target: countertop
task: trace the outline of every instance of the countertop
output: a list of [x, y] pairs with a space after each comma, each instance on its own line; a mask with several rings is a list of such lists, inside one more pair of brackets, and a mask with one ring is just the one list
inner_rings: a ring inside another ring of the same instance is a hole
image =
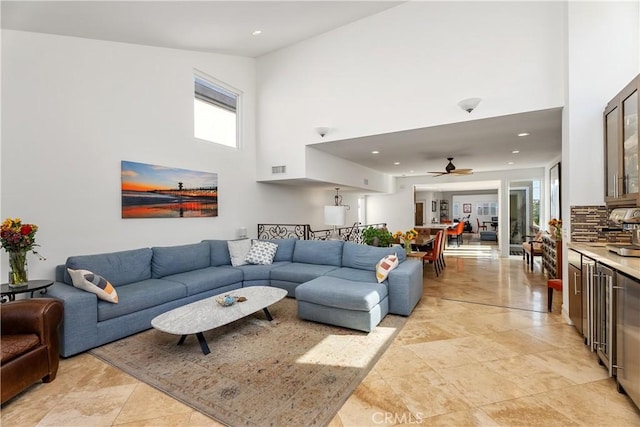
[[640, 280], [640, 258], [636, 257], [624, 257], [608, 250], [604, 243], [568, 243], [567, 247], [577, 251], [588, 257], [600, 262], [612, 268]]

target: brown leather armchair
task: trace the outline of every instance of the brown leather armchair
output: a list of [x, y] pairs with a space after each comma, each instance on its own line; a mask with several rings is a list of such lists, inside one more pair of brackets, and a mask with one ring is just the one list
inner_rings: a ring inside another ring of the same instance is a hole
[[33, 384], [41, 380], [46, 383], [55, 380], [59, 363], [59, 340], [58, 329], [63, 317], [63, 304], [58, 300], [50, 298], [34, 298], [10, 302], [0, 305], [1, 334], [0, 339], [1, 356], [0, 367], [1, 399], [2, 404]]

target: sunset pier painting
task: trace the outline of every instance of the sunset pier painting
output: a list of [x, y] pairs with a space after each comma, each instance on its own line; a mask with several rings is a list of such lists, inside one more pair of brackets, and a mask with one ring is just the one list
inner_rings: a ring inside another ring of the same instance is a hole
[[125, 161], [121, 161], [122, 218], [170, 218], [193, 217], [211, 217], [218, 216], [218, 181], [216, 173], [204, 172]]

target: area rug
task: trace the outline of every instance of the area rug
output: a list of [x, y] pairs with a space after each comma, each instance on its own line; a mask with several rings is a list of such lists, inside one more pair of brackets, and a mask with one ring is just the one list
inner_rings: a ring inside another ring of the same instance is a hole
[[295, 299], [285, 298], [269, 308], [274, 320], [269, 322], [262, 311], [233, 323], [204, 334], [211, 350], [211, 354], [203, 355], [195, 335], [188, 337], [182, 346], [177, 345], [179, 337], [152, 329], [91, 350], [93, 355], [222, 423], [232, 426], [299, 426], [328, 424], [380, 357], [406, 322], [405, 316], [387, 315], [374, 331], [367, 333], [297, 319], [297, 307]]

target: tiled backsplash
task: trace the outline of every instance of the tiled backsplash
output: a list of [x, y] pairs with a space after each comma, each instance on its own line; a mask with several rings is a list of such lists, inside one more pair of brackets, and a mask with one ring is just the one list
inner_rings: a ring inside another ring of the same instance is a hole
[[629, 243], [631, 239], [631, 234], [627, 231], [608, 231], [609, 223], [608, 224], [609, 211], [606, 206], [571, 206], [571, 242], [612, 242]]

